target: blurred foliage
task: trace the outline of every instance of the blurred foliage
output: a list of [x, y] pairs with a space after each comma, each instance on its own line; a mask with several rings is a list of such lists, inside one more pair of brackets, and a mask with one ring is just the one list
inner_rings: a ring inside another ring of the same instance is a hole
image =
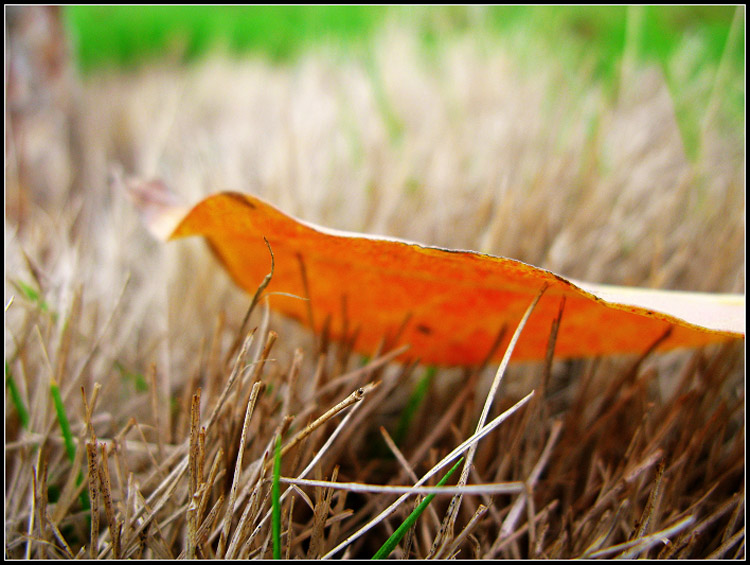
[[260, 53], [277, 62], [285, 61], [299, 53], [302, 48], [323, 40], [354, 42], [369, 35], [385, 14], [385, 8], [362, 6], [214, 6], [71, 6], [66, 9], [66, 21], [75, 43], [75, 49], [80, 68], [85, 72], [107, 67], [128, 67], [147, 61], [166, 57], [189, 62], [216, 48], [223, 48], [232, 54]]
[[[556, 49], [584, 48], [598, 53], [599, 73], [610, 74], [623, 52], [629, 8], [622, 6], [505, 6], [483, 7], [451, 6], [306, 6], [69, 6], [65, 12], [68, 26], [76, 40], [76, 53], [81, 68], [86, 71], [108, 66], [127, 66], [167, 55], [190, 61], [217, 47], [223, 47], [232, 53], [261, 53], [276, 61], [287, 61], [305, 48], [320, 42], [341, 42], [345, 45], [367, 41], [388, 17], [416, 23], [426, 44], [437, 44], [442, 37], [484, 26], [501, 35], [522, 31], [530, 39], [550, 42]], [[721, 57], [736, 6], [655, 6], [644, 8], [639, 50], [642, 56], [665, 61], [680, 47], [686, 34], [697, 34], [704, 45], [706, 58], [716, 61]], [[744, 51], [736, 53], [737, 61], [744, 61]]]
[[471, 32], [481, 39], [492, 38], [503, 42], [530, 73], [543, 59], [554, 59], [573, 77], [582, 69], [616, 96], [622, 78], [623, 61], [660, 65], [672, 95], [687, 154], [694, 158], [699, 150], [702, 123], [707, 115], [718, 118], [731, 129], [744, 122], [744, 6], [310, 6], [72, 6], [65, 8], [65, 19], [73, 41], [78, 66], [84, 74], [107, 68], [126, 69], [157, 59], [186, 64], [216, 50], [223, 54], [260, 56], [280, 65], [319, 45], [333, 45], [348, 53], [362, 53], [368, 62], [375, 33], [391, 21], [414, 26], [427, 55], [437, 55], [450, 39]]

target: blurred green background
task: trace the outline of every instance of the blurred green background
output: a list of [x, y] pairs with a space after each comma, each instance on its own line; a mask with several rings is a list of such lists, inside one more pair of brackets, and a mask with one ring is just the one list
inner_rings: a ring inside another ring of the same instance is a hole
[[[320, 47], [333, 45], [352, 55], [367, 54], [378, 31], [390, 22], [412, 25], [428, 55], [438, 53], [442, 45], [461, 34], [473, 33], [485, 40], [502, 42], [532, 71], [540, 56], [559, 61], [563, 69], [590, 69], [591, 78], [616, 93], [622, 60], [660, 65], [670, 89], [689, 155], [702, 121], [718, 87], [723, 121], [744, 123], [744, 6], [593, 6], [589, 7], [539, 6], [204, 6], [72, 6], [65, 8], [65, 22], [71, 35], [79, 68], [84, 75], [104, 69], [127, 69], [160, 59], [187, 64], [212, 52], [263, 57], [276, 64], [290, 63], [301, 54]], [[696, 81], [713, 84], [713, 88], [690, 86]]]
[[[437, 38], [466, 31], [475, 26], [500, 34], [522, 31], [532, 41], [542, 40], [565, 50], [585, 48], [597, 53], [602, 70], [610, 71], [624, 53], [629, 8], [621, 6], [576, 7], [510, 6], [475, 7], [459, 6], [413, 7], [391, 6], [226, 6], [214, 7], [192, 6], [70, 6], [65, 9], [66, 21], [76, 40], [76, 50], [81, 69], [88, 71], [109, 66], [130, 66], [171, 53], [189, 62], [218, 46], [236, 54], [261, 53], [276, 61], [286, 61], [305, 48], [320, 42], [340, 42], [348, 45], [365, 43], [387, 19], [412, 20], [420, 26], [420, 32], [426, 43], [435, 43]], [[736, 6], [655, 6], [636, 9], [642, 11], [636, 32], [638, 56], [665, 62], [680, 47], [688, 35], [700, 44], [698, 48], [707, 61], [718, 61], [722, 55]], [[739, 63], [744, 57], [741, 49], [734, 55]]]

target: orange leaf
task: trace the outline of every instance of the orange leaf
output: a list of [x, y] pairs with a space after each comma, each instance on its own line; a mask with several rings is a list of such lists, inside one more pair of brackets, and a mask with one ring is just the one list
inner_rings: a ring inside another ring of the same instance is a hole
[[[253, 294], [270, 270], [271, 258], [263, 238], [267, 238], [275, 256], [275, 271], [267, 290], [308, 297], [310, 302], [279, 294], [269, 296], [270, 307], [309, 325], [311, 316], [315, 331], [321, 331], [327, 318], [333, 339], [341, 338], [345, 327], [360, 330], [354, 349], [371, 355], [385, 336], [400, 336], [397, 344], [410, 343], [409, 355], [427, 364], [448, 365], [476, 364], [486, 357], [502, 328], [506, 326], [505, 344], [528, 306], [546, 283], [548, 287], [528, 321], [513, 354], [513, 360], [544, 359], [552, 320], [557, 316], [562, 298], [566, 300], [555, 349], [556, 358], [580, 357], [622, 353], [642, 353], [663, 336], [657, 350], [699, 346], [744, 336], [744, 296], [633, 289], [576, 282], [516, 260], [472, 252], [437, 248], [391, 238], [336, 231], [291, 218], [269, 204], [251, 195], [226, 192], [207, 197], [184, 216], [169, 239], [201, 234], [237, 284]], [[168, 211], [173, 219], [180, 215], [166, 207], [161, 220]], [[504, 346], [496, 350], [495, 359], [502, 357]]]

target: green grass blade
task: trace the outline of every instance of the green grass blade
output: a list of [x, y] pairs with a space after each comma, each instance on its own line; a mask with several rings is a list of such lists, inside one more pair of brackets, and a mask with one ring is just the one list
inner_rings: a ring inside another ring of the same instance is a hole
[[431, 383], [437, 371], [436, 366], [428, 366], [425, 373], [415, 387], [403, 411], [394, 434], [393, 435], [394, 442], [400, 447], [408, 432], [411, 424], [418, 409], [422, 404]]
[[65, 409], [58, 385], [54, 379], [51, 382], [50, 387], [51, 393], [56, 410], [58, 419], [61, 429], [65, 446], [69, 461], [72, 463], [74, 461], [76, 448], [74, 443], [69, 421], [66, 414]]
[[[386, 559], [413, 525], [435, 496], [435, 494], [430, 494], [417, 506], [407, 518], [388, 539], [375, 554], [372, 559]], [[464, 460], [462, 456], [437, 484], [437, 486], [443, 486], [452, 474]]]
[[274, 460], [272, 488], [272, 526], [273, 558], [277, 560], [281, 560], [281, 513], [280, 490], [280, 475], [281, 453], [281, 439], [279, 434], [276, 441]]
[[29, 429], [29, 414], [26, 408], [19, 390], [13, 378], [9, 364], [6, 359], [5, 364], [5, 369], [6, 385], [9, 391], [13, 405], [14, 405], [19, 416], [22, 427], [25, 429]]
[[131, 382], [137, 392], [144, 392], [148, 391], [148, 384], [143, 374], [139, 372], [131, 372], [119, 361], [115, 359], [113, 366], [120, 374], [123, 379], [124, 380]]
[[50, 309], [47, 303], [43, 298], [40, 292], [30, 285], [19, 280], [17, 281], [10, 281], [22, 295], [28, 300], [34, 304], [44, 313], [50, 315], [53, 321], [57, 322], [57, 313], [50, 310]]
[[[59, 424], [61, 428], [67, 455], [70, 462], [74, 463], [76, 449], [71, 430], [59, 388], [55, 380], [52, 378], [50, 386], [51, 393], [56, 410]], [[80, 498], [81, 505], [84, 510], [90, 510], [90, 503], [88, 491], [85, 489], [81, 491]], [[84, 479], [80, 470], [76, 481], [79, 485]]]

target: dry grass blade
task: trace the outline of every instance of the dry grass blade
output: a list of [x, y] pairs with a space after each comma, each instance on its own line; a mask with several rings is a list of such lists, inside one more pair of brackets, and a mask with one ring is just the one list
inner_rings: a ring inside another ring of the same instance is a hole
[[[477, 425], [477, 431], [481, 430], [485, 423], [514, 349], [530, 315], [546, 290], [548, 286], [545, 284], [527, 308], [510, 341], [489, 390], [480, 416]], [[433, 544], [430, 554], [431, 556], [440, 557], [443, 550], [452, 539], [456, 520], [463, 496], [459, 493], [452, 499], [442, 526]], [[477, 448], [476, 442], [468, 451], [458, 483], [461, 487], [467, 484], [469, 472], [472, 467]]]
[[242, 371], [241, 366], [252, 342], [255, 331], [248, 333], [236, 358], [232, 371], [225, 387], [220, 397], [216, 403], [205, 427], [208, 429], [212, 426], [218, 416], [219, 412], [223, 406], [236, 380], [240, 375]]
[[[325, 423], [341, 411], [361, 401], [371, 391], [378, 386], [376, 382], [365, 386], [356, 390], [340, 402], [331, 408], [297, 434], [288, 442], [283, 447], [281, 453], [282, 457], [306, 438], [317, 428]], [[267, 466], [272, 464], [270, 461]]]
[[[630, 539], [636, 539], [643, 538], [647, 531], [650, 522], [656, 509], [658, 499], [661, 493], [661, 484], [664, 472], [664, 461], [662, 460], [659, 464], [656, 474], [655, 482], [641, 516], [633, 533]], [[636, 549], [632, 549], [625, 551], [617, 557], [626, 559], [637, 557]]]
[[623, 552], [627, 550], [632, 551], [636, 554], [641, 553], [647, 550], [657, 544], [662, 543], [672, 537], [677, 535], [694, 523], [695, 521], [694, 517], [688, 516], [671, 526], [653, 534], [606, 548], [592, 553], [589, 557], [593, 559], [606, 557]]
[[[355, 399], [360, 398], [364, 398], [364, 394], [376, 386], [375, 384], [370, 384], [357, 390], [341, 402], [329, 410], [322, 416], [318, 420], [316, 427], [328, 420], [343, 408], [353, 406], [349, 412], [330, 435], [324, 444], [316, 455], [299, 475], [300, 478], [306, 476], [318, 463], [328, 450], [343, 429], [347, 428], [356, 410], [361, 404]], [[260, 529], [271, 516], [270, 509], [258, 523], [255, 529], [249, 537], [251, 539], [255, 537]], [[260, 465], [259, 469], [265, 470], [270, 467], [270, 463], [264, 463], [267, 450], [264, 454], [264, 460]], [[282, 493], [280, 499], [281, 503], [292, 492], [291, 488]], [[309, 429], [315, 422], [299, 433], [308, 435], [312, 430]], [[315, 505], [309, 504], [310, 508]], [[282, 448], [282, 456], [284, 451]]]
[[101, 457], [101, 463], [98, 469], [98, 476], [100, 485], [110, 534], [112, 554], [114, 559], [120, 559], [121, 551], [120, 543], [121, 521], [116, 518], [112, 497], [111, 483], [109, 469], [109, 463], [107, 447], [105, 443], [100, 443]]
[[519, 518], [527, 501], [533, 493], [534, 488], [549, 459], [552, 449], [557, 441], [563, 425], [561, 421], [555, 421], [552, 428], [548, 441], [538, 461], [526, 482], [527, 492], [521, 493], [514, 503], [502, 525], [500, 531], [500, 538], [509, 536], [515, 529]]
[[[313, 559], [318, 559], [325, 550], [323, 545], [324, 541], [323, 530], [330, 511], [331, 501], [334, 491], [331, 485], [336, 484], [336, 480], [339, 470], [338, 466], [333, 470], [329, 484], [321, 489], [317, 489], [319, 495], [314, 509], [313, 528], [311, 536], [311, 541], [306, 558]], [[319, 482], [317, 486], [321, 486]]]
[[49, 513], [47, 513], [47, 522], [50, 526], [56, 539], [62, 547], [65, 557], [69, 559], [74, 559], [75, 557], [68, 543], [64, 537], [55, 523], [51, 519]]
[[[484, 427], [454, 449], [429, 470], [414, 486], [416, 487], [420, 486], [444, 467], [459, 456], [486, 435], [492, 431], [516, 411], [530, 400], [534, 393], [532, 392], [518, 402], [512, 407], [501, 414]], [[325, 559], [330, 557], [354, 541], [380, 522], [393, 512], [409, 495], [405, 494], [400, 497], [383, 511], [355, 533], [346, 538], [344, 541], [323, 556]]]
[[715, 551], [708, 555], [708, 559], [719, 559], [724, 558], [725, 554], [733, 547], [740, 542], [744, 540], [745, 536], [745, 528], [743, 528], [730, 538], [723, 542], [719, 548]]
[[353, 370], [350, 372], [333, 379], [319, 389], [316, 396], [322, 396], [352, 381], [358, 381], [364, 376], [377, 371], [386, 366], [390, 362], [408, 350], [409, 346], [405, 344], [384, 354], [377, 356], [364, 366]]
[[[446, 552], [447, 555], [454, 556], [459, 550], [459, 548], [471, 534], [488, 512], [489, 508], [481, 503], [469, 521], [459, 534], [455, 538]], [[463, 494], [469, 494], [466, 490]]]
[[97, 445], [95, 441], [87, 441], [86, 448], [88, 464], [88, 479], [89, 497], [91, 505], [91, 517], [90, 540], [89, 554], [91, 559], [97, 559], [98, 555], [99, 523], [99, 495], [100, 489], [97, 450]]
[[352, 492], [394, 494], [423, 495], [433, 494], [437, 495], [482, 494], [513, 494], [523, 492], [524, 483], [517, 482], [476, 484], [460, 486], [434, 486], [430, 487], [418, 486], [378, 485], [317, 480], [286, 477], [281, 477], [280, 481], [286, 484], [344, 490]]
[[[246, 414], [240, 441], [240, 451], [238, 454], [234, 478], [230, 492], [229, 504], [225, 516], [223, 535], [227, 532], [233, 518], [233, 511], [229, 510], [230, 506], [233, 509], [237, 499], [236, 490], [239, 484], [240, 479], [242, 459], [244, 452], [244, 446], [250, 419], [258, 399], [265, 386], [260, 382], [256, 382], [253, 386]], [[238, 544], [243, 540], [243, 533], [249, 529], [250, 525], [247, 520], [249, 515], [248, 510], [252, 508], [252, 504], [248, 504], [240, 519], [227, 549], [226, 554], [230, 558], [236, 555]], [[253, 496], [257, 496], [257, 486], [264, 473], [262, 463], [257, 466], [257, 475], [253, 476], [248, 482], [248, 487], [253, 487]], [[220, 537], [219, 547], [222, 548], [221, 539]], [[217, 550], [217, 556], [223, 553]]]
[[237, 336], [235, 341], [227, 353], [230, 359], [239, 346], [241, 337], [246, 330], [251, 315], [255, 307], [258, 303], [263, 292], [266, 289], [272, 278], [275, 266], [274, 257], [271, 247], [267, 240], [264, 237], [264, 239], [269, 251], [271, 259], [271, 268], [269, 272], [258, 287], [252, 298], [250, 305], [240, 326], [240, 331], [236, 334]]
[[200, 401], [201, 389], [199, 388], [193, 396], [191, 400], [189, 442], [189, 463], [188, 467], [189, 485], [188, 495], [191, 500], [197, 491], [202, 479], [203, 469], [200, 454], [200, 433], [199, 429], [200, 419]]
[[[36, 467], [32, 469], [33, 490], [34, 504], [36, 512], [35, 520], [38, 526], [39, 534], [39, 538], [46, 542], [48, 538], [47, 534], [48, 498], [47, 482], [48, 480], [48, 466], [47, 451], [41, 448], [38, 453]], [[40, 553], [45, 554], [43, 545], [40, 549]]]
[[[488, 551], [481, 557], [484, 559], [495, 559], [497, 554], [516, 541], [517, 539], [526, 534], [530, 527], [528, 523], [520, 527], [508, 537], [504, 538], [498, 537]], [[559, 500], [554, 500], [538, 513], [534, 518], [534, 525], [545, 522], [548, 518], [549, 514], [559, 506]]]
[[39, 500], [40, 496], [39, 491], [37, 473], [36, 469], [32, 468], [31, 470], [32, 474], [32, 502], [28, 520], [26, 536], [26, 549], [25, 553], [27, 560], [31, 554], [34, 527], [38, 512]]
[[256, 383], [253, 387], [250, 399], [246, 407], [245, 415], [241, 434], [237, 459], [227, 507], [222, 528], [222, 533], [219, 539], [217, 554], [221, 556], [226, 556], [225, 550], [231, 524], [234, 517], [234, 511], [240, 479], [242, 472], [243, 457], [245, 449], [247, 432], [258, 396], [263, 387], [260, 383]]
[[188, 477], [189, 477], [188, 494], [187, 524], [186, 549], [188, 559], [195, 559], [198, 542], [197, 536], [198, 522], [202, 499], [198, 492], [198, 487], [202, 486], [203, 468], [203, 458], [201, 437], [205, 438], [199, 429], [200, 419], [200, 403], [201, 389], [199, 388], [191, 398], [189, 439], [190, 443], [189, 448]]
[[[414, 483], [418, 482], [418, 477], [402, 453], [398, 448], [388, 432], [381, 425], [380, 432], [389, 449], [395, 456], [402, 468], [403, 472], [407, 473], [409, 479]], [[440, 524], [440, 520], [436, 511], [433, 505], [428, 505], [427, 510], [437, 528]], [[404, 551], [405, 555], [409, 555], [409, 548], [412, 541], [413, 530], [410, 530], [407, 535], [407, 539], [404, 543]], [[415, 501], [415, 509], [419, 502], [419, 497]]]

